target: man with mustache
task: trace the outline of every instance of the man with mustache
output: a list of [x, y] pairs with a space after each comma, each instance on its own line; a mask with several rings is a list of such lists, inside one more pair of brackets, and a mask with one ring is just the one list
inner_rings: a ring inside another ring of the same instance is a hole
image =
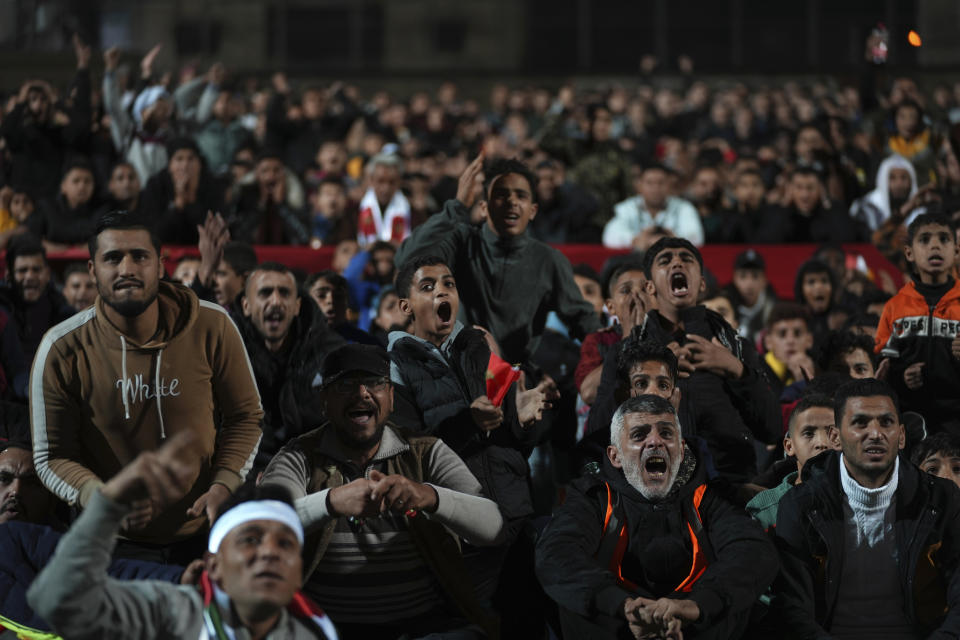
[[53, 557], [31, 585], [27, 595], [29, 604], [61, 637], [74, 639], [122, 637], [148, 640], [162, 638], [280, 640], [337, 640], [336, 630], [324, 614], [301, 594], [303, 528], [287, 494], [281, 490], [246, 485], [221, 505], [205, 546], [203, 569], [197, 584], [174, 585], [158, 580], [127, 581], [108, 578], [110, 550], [127, 514], [134, 512], [137, 501], [146, 500], [162, 505], [175, 504], [193, 483], [200, 467], [194, 434], [180, 431], [156, 451], [144, 452], [96, 491], [84, 512], [64, 536]]
[[859, 379], [840, 386], [834, 398], [834, 420], [839, 429], [840, 451], [827, 451], [808, 461], [802, 468], [802, 483], [789, 491], [780, 500], [774, 536], [784, 569], [774, 584], [774, 599], [770, 619], [778, 621], [788, 637], [881, 638], [952, 637], [960, 627], [960, 595], [957, 568], [960, 553], [960, 496], [954, 483], [925, 473], [899, 455], [906, 441], [896, 396], [887, 384], [873, 379]]
[[610, 443], [600, 472], [578, 479], [567, 491], [567, 498], [541, 536], [537, 549], [537, 573], [548, 595], [560, 605], [564, 638], [670, 637], [699, 638], [737, 638], [743, 632], [752, 603], [774, 579], [778, 564], [775, 550], [758, 525], [724, 498], [720, 486], [711, 481], [701, 452], [695, 441], [684, 441], [673, 404], [662, 396], [647, 394], [626, 399], [614, 415], [610, 429]]
[[12, 328], [16, 333], [23, 354], [28, 360], [32, 359], [45, 331], [74, 314], [74, 310], [51, 283], [51, 273], [45, 250], [40, 239], [29, 232], [10, 238], [5, 257], [7, 270], [6, 283], [0, 283], [0, 310], [6, 311]]
[[395, 402], [387, 351], [370, 345], [348, 344], [329, 353], [321, 370], [327, 423], [293, 440], [274, 457], [261, 479], [264, 486], [279, 485], [290, 491], [307, 534], [304, 546], [305, 590], [335, 621], [344, 640], [373, 638], [392, 639], [401, 637], [480, 638], [480, 628], [491, 630], [489, 618], [478, 604], [470, 576], [464, 570], [458, 538], [480, 547], [499, 544], [504, 522], [496, 503], [481, 496], [481, 485], [454, 451], [436, 437], [414, 435], [389, 421]]
[[344, 344], [344, 340], [328, 326], [316, 304], [308, 297], [300, 294], [295, 277], [287, 266], [274, 262], [267, 262], [253, 268], [249, 274], [240, 303], [243, 315], [234, 315], [241, 332], [253, 368], [264, 409], [264, 436], [254, 462], [254, 471], [262, 471], [285, 443], [321, 423], [323, 413], [317, 378], [323, 358], [333, 349]]
[[68, 503], [85, 509], [96, 491], [142, 451], [153, 451], [168, 438], [185, 430], [194, 433], [201, 464], [193, 486], [178, 501], [162, 511], [148, 500], [138, 501], [125, 519], [119, 555], [160, 562], [185, 563], [199, 556], [206, 541], [205, 528], [222, 502], [243, 483], [259, 444], [262, 409], [252, 371], [238, 331], [222, 307], [199, 300], [187, 287], [160, 280], [163, 270], [159, 241], [144, 219], [125, 212], [111, 212], [102, 216], [89, 243], [90, 259], [88, 267], [99, 291], [95, 305], [51, 329], [41, 342], [31, 374], [30, 393], [35, 465], [39, 478], [50, 491]]

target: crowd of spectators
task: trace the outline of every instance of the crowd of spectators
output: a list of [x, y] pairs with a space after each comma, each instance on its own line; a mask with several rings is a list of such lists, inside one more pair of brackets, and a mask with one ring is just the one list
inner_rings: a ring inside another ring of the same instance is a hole
[[[649, 64], [635, 84], [494, 85], [486, 102], [464, 97], [452, 81], [413, 95], [367, 94], [348, 84], [293, 86], [283, 72], [264, 82], [231, 74], [222, 64], [161, 73], [156, 46], [132, 66], [115, 47], [104, 52], [102, 75], [92, 73], [92, 48], [75, 38], [76, 74], [67, 88], [32, 79], [7, 98], [0, 119], [0, 239], [6, 270], [0, 298], [0, 635], [84, 637], [417, 638], [524, 638], [955, 637], [960, 631], [960, 241], [960, 85], [925, 88], [867, 60], [857, 81], [706, 81], [691, 72], [659, 77]], [[816, 244], [795, 274], [793, 300], [777, 295], [758, 244]], [[331, 268], [311, 273], [257, 258], [256, 245], [335, 247]], [[611, 258], [601, 272], [571, 262], [551, 244], [594, 243], [630, 252]], [[699, 250], [709, 243], [740, 244], [729, 282], [717, 282]], [[842, 246], [872, 242], [903, 276], [903, 287]], [[55, 274], [47, 254], [85, 248], [91, 259]], [[162, 245], [197, 248], [168, 274]]]

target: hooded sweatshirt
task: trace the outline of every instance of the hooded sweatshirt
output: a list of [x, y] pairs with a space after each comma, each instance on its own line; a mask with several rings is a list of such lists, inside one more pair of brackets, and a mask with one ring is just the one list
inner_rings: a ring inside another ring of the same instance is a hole
[[910, 189], [907, 199], [913, 197], [917, 191], [917, 178], [915, 170], [910, 161], [899, 155], [894, 154], [887, 158], [881, 163], [877, 173], [875, 189], [853, 203], [850, 210], [850, 215], [868, 226], [871, 232], [877, 230], [885, 221], [891, 217], [892, 210], [889, 189], [889, 174], [894, 169], [903, 169], [909, 173], [911, 181]]
[[146, 528], [128, 536], [136, 541], [165, 544], [192, 536], [202, 528], [206, 519], [186, 517], [186, 510], [216, 482], [234, 491], [243, 481], [252, 464], [261, 436], [260, 423], [263, 413], [252, 370], [237, 328], [222, 308], [200, 300], [187, 288], [162, 281], [159, 285], [159, 318], [157, 334], [143, 345], [128, 339], [105, 317], [102, 297], [95, 305], [52, 328], [41, 341], [31, 374], [30, 392], [35, 466], [43, 485], [66, 502], [85, 507], [94, 491], [142, 452], [156, 450], [165, 439], [181, 431], [192, 431], [197, 438], [195, 448], [202, 461], [199, 476], [185, 496], [155, 517]]

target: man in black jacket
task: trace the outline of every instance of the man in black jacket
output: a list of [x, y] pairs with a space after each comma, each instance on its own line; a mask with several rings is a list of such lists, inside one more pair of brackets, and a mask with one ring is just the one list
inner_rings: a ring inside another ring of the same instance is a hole
[[787, 492], [780, 501], [775, 537], [783, 568], [775, 584], [772, 619], [779, 621], [785, 634], [798, 638], [945, 638], [960, 635], [960, 584], [956, 570], [960, 555], [960, 493], [953, 483], [924, 473], [898, 454], [906, 439], [895, 394], [886, 384], [870, 378], [846, 383], [836, 392], [834, 409], [842, 451], [827, 451], [804, 464], [801, 484]]
[[73, 315], [74, 311], [50, 281], [50, 269], [41, 240], [28, 232], [11, 238], [6, 252], [7, 282], [0, 285], [0, 308], [7, 312], [18, 336], [24, 357], [31, 362], [44, 333], [53, 326]]
[[668, 400], [652, 394], [628, 398], [614, 415], [610, 429], [610, 442], [601, 472], [576, 481], [537, 544], [537, 573], [547, 593], [560, 605], [564, 637], [581, 638], [676, 637], [681, 630], [684, 638], [736, 638], [743, 632], [751, 605], [775, 577], [778, 565], [775, 550], [758, 525], [723, 497], [721, 488], [710, 480], [695, 442], [682, 440], [676, 412]]
[[254, 471], [262, 470], [277, 451], [291, 439], [323, 423], [323, 413], [318, 376], [321, 364], [328, 352], [344, 343], [341, 337], [330, 330], [312, 299], [300, 295], [293, 273], [283, 264], [267, 262], [256, 267], [248, 277], [242, 303], [243, 316], [236, 319], [251, 361], [264, 410], [263, 435], [254, 464]]
[[[777, 401], [761, 371], [760, 362], [753, 346], [739, 336], [720, 315], [697, 303], [697, 297], [704, 288], [701, 254], [689, 241], [679, 238], [664, 238], [655, 243], [645, 254], [644, 267], [651, 295], [655, 295], [658, 308], [648, 312], [642, 325], [635, 327], [623, 342], [631, 340], [669, 346], [677, 355], [681, 372], [680, 389], [684, 436], [697, 435], [706, 441], [719, 473], [734, 482], [746, 482], [757, 472], [753, 438], [772, 445], [781, 438], [781, 419]], [[587, 429], [588, 434], [605, 429], [613, 386], [603, 381], [616, 379], [616, 357], [608, 355], [598, 397], [591, 409]]]

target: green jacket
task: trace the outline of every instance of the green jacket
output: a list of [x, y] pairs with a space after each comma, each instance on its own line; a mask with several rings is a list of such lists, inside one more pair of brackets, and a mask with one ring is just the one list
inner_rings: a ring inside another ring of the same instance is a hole
[[747, 512], [763, 526], [764, 530], [768, 531], [776, 525], [779, 501], [787, 491], [794, 487], [799, 472], [794, 471], [786, 476], [778, 486], [755, 495], [746, 505]]

